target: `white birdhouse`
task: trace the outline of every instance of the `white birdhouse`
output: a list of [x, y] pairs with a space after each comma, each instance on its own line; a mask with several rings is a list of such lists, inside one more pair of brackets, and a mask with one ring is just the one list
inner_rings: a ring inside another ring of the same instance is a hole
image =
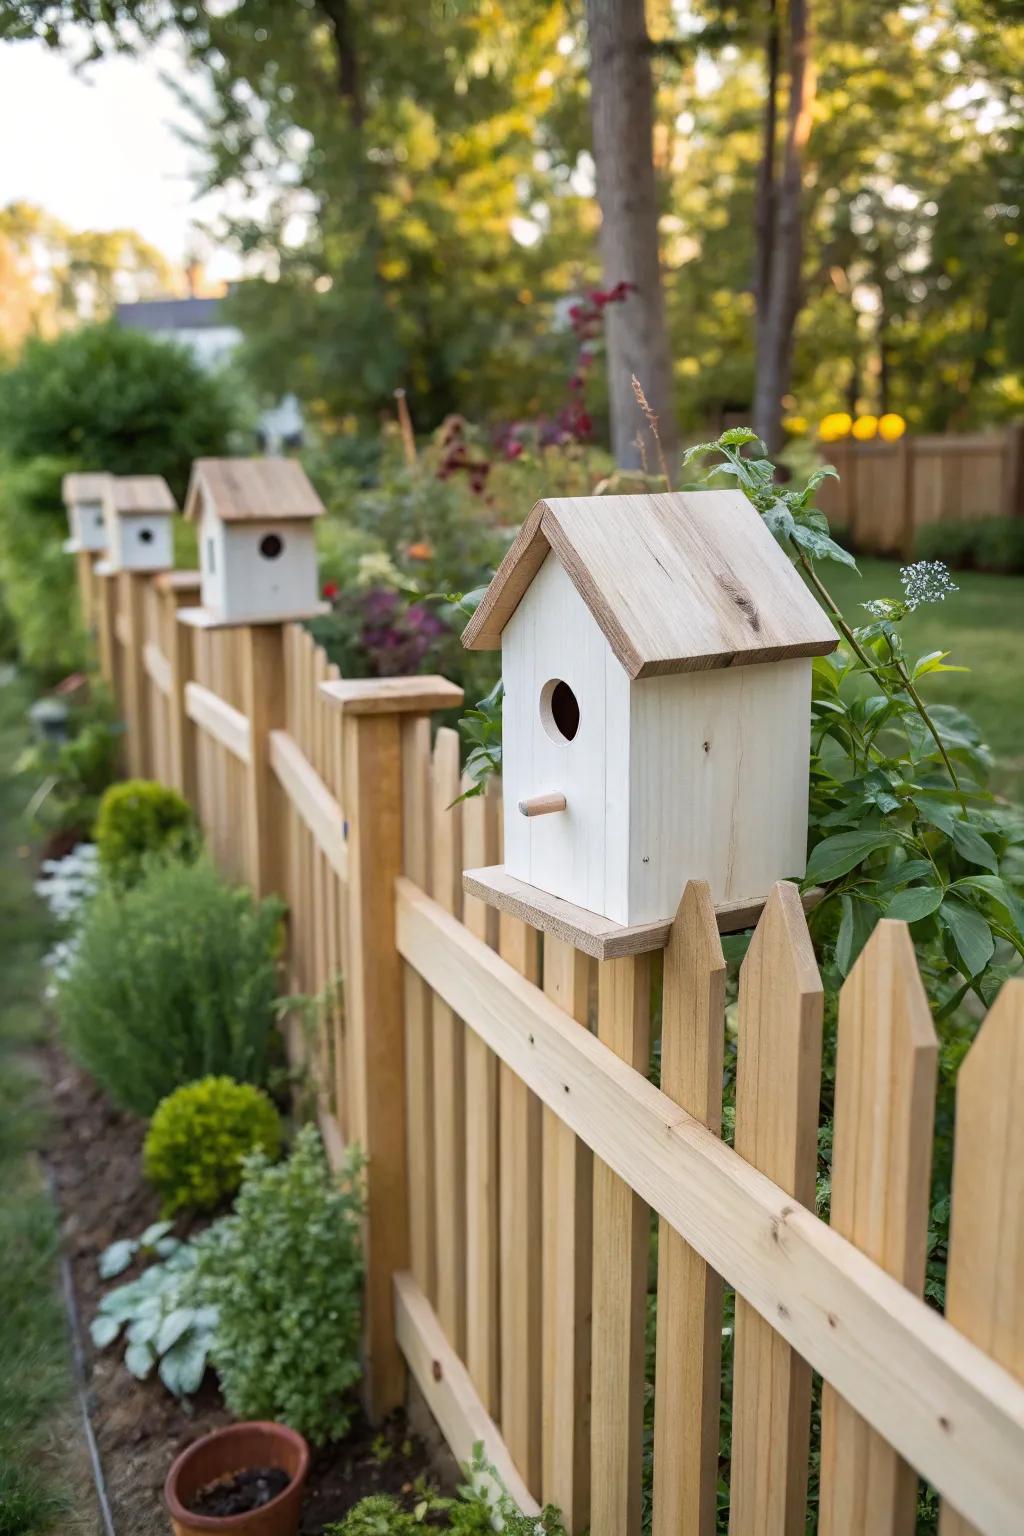
[[155, 475], [108, 476], [104, 497], [107, 558], [110, 571], [158, 571], [172, 568], [174, 564], [173, 537], [173, 521], [177, 508], [169, 487], [163, 477]]
[[214, 622], [227, 624], [267, 622], [309, 617], [320, 611], [314, 521], [325, 509], [300, 464], [285, 458], [254, 459], [199, 459], [193, 467], [184, 515], [196, 523], [199, 552], [202, 609]]
[[65, 475], [62, 482], [62, 496], [67, 512], [70, 537], [66, 547], [69, 552], [99, 552], [106, 549], [107, 539], [104, 500], [110, 476], [105, 473], [75, 473]]
[[644, 925], [672, 917], [689, 878], [708, 880], [715, 903], [723, 907], [763, 901], [776, 879], [800, 876], [805, 870], [812, 657], [832, 651], [839, 639], [822, 610], [745, 496], [732, 490], [551, 500], [534, 507], [463, 635], [466, 647], [502, 651], [504, 876], [621, 926]]

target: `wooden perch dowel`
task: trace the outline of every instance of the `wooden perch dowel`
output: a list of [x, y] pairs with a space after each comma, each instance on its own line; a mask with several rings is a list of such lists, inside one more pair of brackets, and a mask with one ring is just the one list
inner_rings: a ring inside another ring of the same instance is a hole
[[529, 818], [560, 812], [566, 809], [566, 796], [561, 793], [547, 793], [518, 801], [518, 808], [523, 815]]

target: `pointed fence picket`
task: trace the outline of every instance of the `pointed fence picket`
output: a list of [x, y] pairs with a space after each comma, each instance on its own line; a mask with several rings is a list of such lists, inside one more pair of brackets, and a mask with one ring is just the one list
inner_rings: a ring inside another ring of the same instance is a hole
[[[461, 869], [500, 858], [500, 797], [462, 800], [457, 736], [442, 726], [432, 744], [429, 712], [458, 704], [460, 693], [437, 678], [344, 682], [301, 625], [197, 629], [177, 617], [195, 591], [165, 575], [130, 584], [94, 573], [90, 599], [104, 669], [129, 720], [128, 761], [192, 796], [214, 856], [229, 875], [287, 899], [289, 992], [307, 997], [287, 1027], [292, 1060], [305, 1068], [331, 1157], [355, 1138], [368, 1154], [366, 1397], [375, 1416], [402, 1400], [408, 1370], [457, 1455], [480, 1441], [525, 1510], [557, 1501], [574, 1536], [636, 1536], [649, 1510], [653, 1536], [712, 1536], [727, 1503], [730, 1536], [801, 1536], [806, 1528], [813, 1372], [822, 1378], [818, 1528], [824, 1536], [911, 1532], [919, 1475], [942, 1496], [941, 1536], [1002, 1536], [1021, 1527], [1024, 1484], [1024, 982], [1007, 983], [961, 1066], [957, 1104], [947, 1317], [922, 1300], [936, 1067], [935, 1033], [905, 925], [882, 922], [844, 985], [839, 1007], [830, 1221], [814, 1213], [823, 994], [796, 888], [776, 885], [761, 914], [740, 973], [734, 1146], [722, 1140], [725, 964], [708, 890], [689, 883], [663, 954], [599, 962], [462, 892]], [[735, 1291], [731, 1448], [720, 1464], [723, 1286]], [[660, 1027], [660, 1086], [651, 1081], [651, 1047]], [[649, 1265], [652, 1218], [658, 1229], [656, 1276]], [[655, 1329], [653, 1383], [644, 1339]]]

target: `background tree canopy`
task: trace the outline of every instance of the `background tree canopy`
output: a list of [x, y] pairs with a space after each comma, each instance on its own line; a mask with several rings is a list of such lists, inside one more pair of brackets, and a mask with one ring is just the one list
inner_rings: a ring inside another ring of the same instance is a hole
[[[565, 312], [578, 295], [632, 274], [600, 272], [588, 95], [592, 71], [586, 19], [568, 0], [428, 0], [413, 8], [397, 0], [240, 1], [211, 8], [174, 0], [54, 0], [5, 8], [3, 31], [79, 50], [139, 47], [164, 28], [178, 32], [197, 74], [195, 143], [204, 151], [208, 187], [247, 188], [260, 195], [260, 219], [234, 220], [216, 232], [251, 257], [263, 277], [241, 285], [230, 305], [247, 336], [247, 364], [269, 397], [291, 388], [328, 427], [349, 416], [369, 421], [405, 386], [423, 428], [452, 411], [507, 419], [560, 411], [575, 351]], [[653, 156], [660, 206], [658, 230], [677, 411], [687, 431], [728, 411], [750, 413], [756, 378], [777, 351], [772, 412], [815, 418], [831, 409], [898, 410], [920, 429], [963, 428], [1010, 418], [1024, 408], [1024, 247], [1020, 239], [1024, 152], [1024, 26], [1017, 5], [953, 0], [894, 7], [879, 0], [823, 0], [809, 13], [799, 0], [678, 5], [649, 0], [641, 43], [653, 61]], [[756, 292], [764, 290], [784, 323], [772, 347], [754, 326]], [[637, 0], [603, 0], [592, 8], [625, 29]], [[603, 432], [603, 386], [595, 369], [591, 413]], [[792, 126], [799, 128], [794, 182], [786, 180]], [[807, 64], [793, 96], [796, 60]]]

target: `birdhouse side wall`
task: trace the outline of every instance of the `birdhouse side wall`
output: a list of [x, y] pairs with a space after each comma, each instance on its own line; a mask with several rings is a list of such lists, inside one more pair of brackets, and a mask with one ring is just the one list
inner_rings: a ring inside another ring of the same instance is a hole
[[107, 540], [106, 523], [102, 502], [77, 502], [72, 504], [69, 510], [70, 534], [80, 550], [95, 552], [106, 549]]
[[[313, 612], [318, 598], [317, 561], [312, 522], [247, 522], [222, 523], [223, 618], [229, 621], [270, 620]], [[279, 553], [270, 557], [264, 552], [277, 546], [268, 539], [280, 543]]]
[[[504, 859], [507, 872], [553, 895], [618, 920], [625, 905], [627, 863], [629, 682], [595, 621], [555, 555], [549, 554], [502, 633], [502, 664], [504, 685], [503, 736]], [[567, 741], [552, 724], [543, 701], [546, 686], [561, 680], [571, 689], [580, 710], [575, 738]], [[566, 810], [527, 819], [519, 810], [519, 801], [548, 793], [565, 794]]]
[[805, 870], [810, 736], [811, 660], [801, 658], [729, 669], [687, 673], [639, 681], [632, 688], [630, 730], [630, 859], [626, 923], [655, 921], [675, 912], [687, 879], [707, 879], [716, 903], [764, 898], [778, 879], [802, 875]]
[[198, 533], [199, 557], [201, 584], [201, 604], [204, 609], [219, 617], [223, 615], [226, 601], [224, 581], [225, 563], [225, 543], [224, 524], [214, 513], [208, 504], [204, 502]]

